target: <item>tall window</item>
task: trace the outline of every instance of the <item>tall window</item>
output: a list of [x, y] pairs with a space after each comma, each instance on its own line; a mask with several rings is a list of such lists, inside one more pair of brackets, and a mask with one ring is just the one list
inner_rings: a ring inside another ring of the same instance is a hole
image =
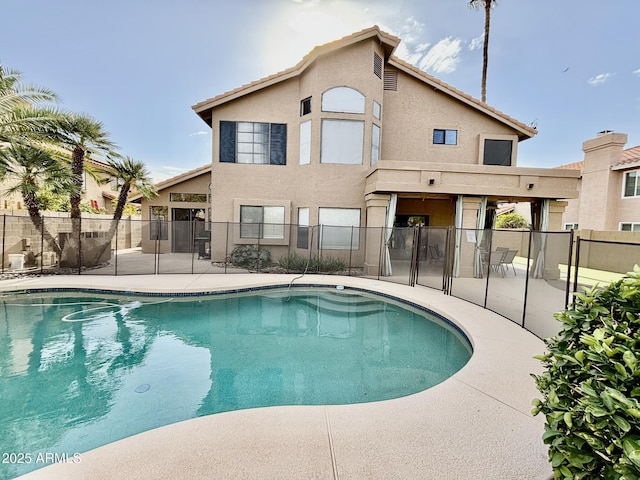
[[299, 207], [298, 210], [298, 226], [297, 247], [303, 249], [309, 249], [309, 215], [310, 211], [308, 207]]
[[333, 249], [338, 250], [359, 249], [360, 208], [325, 208], [321, 207], [319, 210], [319, 223], [321, 227], [320, 235], [321, 249]]
[[380, 120], [381, 118], [381, 104], [377, 102], [374, 99], [373, 104], [373, 115], [376, 119]]
[[238, 122], [220, 121], [220, 162], [229, 163], [261, 164], [286, 165], [287, 124], [252, 122]]
[[433, 129], [433, 144], [456, 145], [457, 143], [457, 130]]
[[633, 197], [640, 196], [640, 170], [633, 171], [625, 173], [624, 188], [624, 197]]
[[361, 165], [363, 160], [364, 122], [355, 120], [327, 119], [322, 119], [322, 126], [321, 153], [321, 163], [356, 164]]
[[149, 230], [150, 234], [150, 240], [168, 240], [168, 206], [150, 206], [150, 226]]
[[300, 124], [300, 134], [299, 157], [299, 161], [300, 165], [310, 164], [311, 154], [311, 119]]
[[284, 234], [285, 208], [281, 206], [240, 206], [240, 238], [284, 239]]
[[372, 135], [371, 158], [371, 165], [375, 165], [379, 159], [380, 153], [380, 127], [374, 123], [372, 126]]

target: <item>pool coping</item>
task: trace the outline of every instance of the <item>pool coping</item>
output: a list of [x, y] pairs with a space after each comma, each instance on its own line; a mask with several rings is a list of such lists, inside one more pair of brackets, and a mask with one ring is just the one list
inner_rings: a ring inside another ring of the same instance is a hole
[[188, 420], [142, 433], [81, 454], [79, 463], [56, 464], [25, 474], [24, 479], [176, 478], [283, 479], [316, 478], [321, 479], [406, 478], [471, 479], [548, 479], [552, 473], [541, 438], [544, 430], [544, 417], [531, 417], [531, 400], [539, 394], [529, 373], [541, 373], [543, 367], [532, 357], [544, 351], [544, 342], [505, 318], [472, 304], [425, 287], [414, 287], [365, 278], [310, 274], [301, 280], [296, 275], [254, 274], [215, 275], [193, 275], [131, 276], [51, 276], [18, 278], [0, 281], [0, 292], [22, 290], [74, 288], [124, 292], [188, 294], [264, 288], [268, 286], [307, 285], [342, 286], [398, 298], [430, 310], [454, 323], [470, 339], [474, 352], [469, 362], [448, 380], [425, 391], [397, 399], [351, 405], [269, 407], [229, 412]]

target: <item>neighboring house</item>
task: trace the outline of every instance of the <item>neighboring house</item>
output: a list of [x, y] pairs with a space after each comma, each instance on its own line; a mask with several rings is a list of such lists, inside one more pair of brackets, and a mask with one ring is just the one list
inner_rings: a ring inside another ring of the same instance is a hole
[[[91, 175], [85, 170], [83, 173], [83, 178], [81, 202], [89, 205], [97, 211], [104, 210], [105, 213], [113, 213], [113, 209], [112, 200], [117, 199], [118, 189], [114, 181], [107, 181], [106, 183], [100, 183]], [[26, 209], [22, 196], [18, 193], [8, 193], [8, 190], [12, 185], [8, 179], [7, 181], [0, 183], [0, 209], [11, 211]], [[103, 170], [108, 168], [106, 164], [98, 160], [92, 159], [86, 159], [85, 164], [90, 168]], [[98, 175], [104, 177], [109, 180], [108, 175]], [[42, 213], [46, 216], [46, 212]]]
[[145, 221], [142, 236], [142, 252], [148, 253], [157, 251], [161, 253], [178, 252], [191, 252], [194, 245], [194, 237], [207, 228], [208, 222], [211, 216], [210, 206], [211, 163], [155, 184], [159, 196], [150, 200], [137, 195], [131, 197], [131, 201], [141, 203], [142, 220]]
[[[401, 40], [373, 27], [313, 49], [296, 66], [194, 105], [193, 110], [213, 129], [212, 200], [212, 222], [237, 222], [242, 226], [233, 233], [233, 245], [258, 242], [268, 245], [289, 246], [291, 230], [280, 225], [287, 224], [351, 227], [383, 227], [390, 222], [400, 226], [415, 222], [431, 226], [476, 228], [486, 206], [491, 213], [499, 202], [532, 202], [535, 206], [535, 228], [548, 222], [550, 230], [561, 230], [561, 215], [566, 203], [558, 200], [577, 196], [577, 171], [516, 167], [518, 142], [532, 138], [538, 131], [441, 81], [392, 55]], [[327, 228], [322, 235], [321, 247], [337, 250], [359, 245], [347, 236]], [[364, 262], [374, 272], [380, 259], [374, 254]], [[229, 245], [213, 245], [214, 258], [222, 256]]]
[[579, 194], [578, 198], [568, 200], [568, 205], [563, 215], [563, 228], [616, 231], [640, 231], [640, 146], [624, 149], [627, 139], [627, 134], [602, 131], [594, 138], [583, 143], [584, 160], [558, 167], [559, 169], [579, 171], [581, 176], [578, 184]]

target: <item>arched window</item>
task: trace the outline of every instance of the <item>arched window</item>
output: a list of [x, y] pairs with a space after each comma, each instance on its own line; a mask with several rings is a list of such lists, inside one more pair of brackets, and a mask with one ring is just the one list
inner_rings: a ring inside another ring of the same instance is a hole
[[322, 111], [329, 112], [352, 113], [356, 113], [365, 114], [365, 96], [361, 93], [354, 89], [349, 87], [334, 87], [324, 92], [322, 96]]

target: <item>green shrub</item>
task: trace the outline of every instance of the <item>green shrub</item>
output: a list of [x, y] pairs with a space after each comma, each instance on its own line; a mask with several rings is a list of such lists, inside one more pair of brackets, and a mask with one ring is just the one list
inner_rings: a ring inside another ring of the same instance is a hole
[[242, 245], [233, 249], [230, 256], [230, 261], [233, 265], [243, 267], [248, 269], [257, 270], [267, 267], [271, 265], [271, 252], [267, 249], [261, 248], [256, 245]]
[[278, 266], [290, 272], [337, 272], [346, 270], [347, 266], [343, 260], [333, 257], [322, 257], [293, 254], [282, 256], [278, 261]]
[[505, 228], [509, 229], [524, 228], [530, 228], [530, 226], [526, 219], [521, 215], [517, 213], [510, 213], [498, 216], [496, 220], [496, 228]]
[[554, 316], [563, 323], [561, 332], [555, 337], [546, 340], [547, 354], [536, 357], [544, 364], [546, 371], [540, 376], [532, 375], [544, 399], [533, 399], [533, 414], [543, 413], [546, 417], [545, 432], [542, 440], [549, 445], [549, 456], [556, 479], [614, 479], [627, 480], [640, 478], [640, 300], [640, 269], [638, 265], [622, 279], [603, 289], [595, 288], [575, 295], [575, 301], [568, 309]]

